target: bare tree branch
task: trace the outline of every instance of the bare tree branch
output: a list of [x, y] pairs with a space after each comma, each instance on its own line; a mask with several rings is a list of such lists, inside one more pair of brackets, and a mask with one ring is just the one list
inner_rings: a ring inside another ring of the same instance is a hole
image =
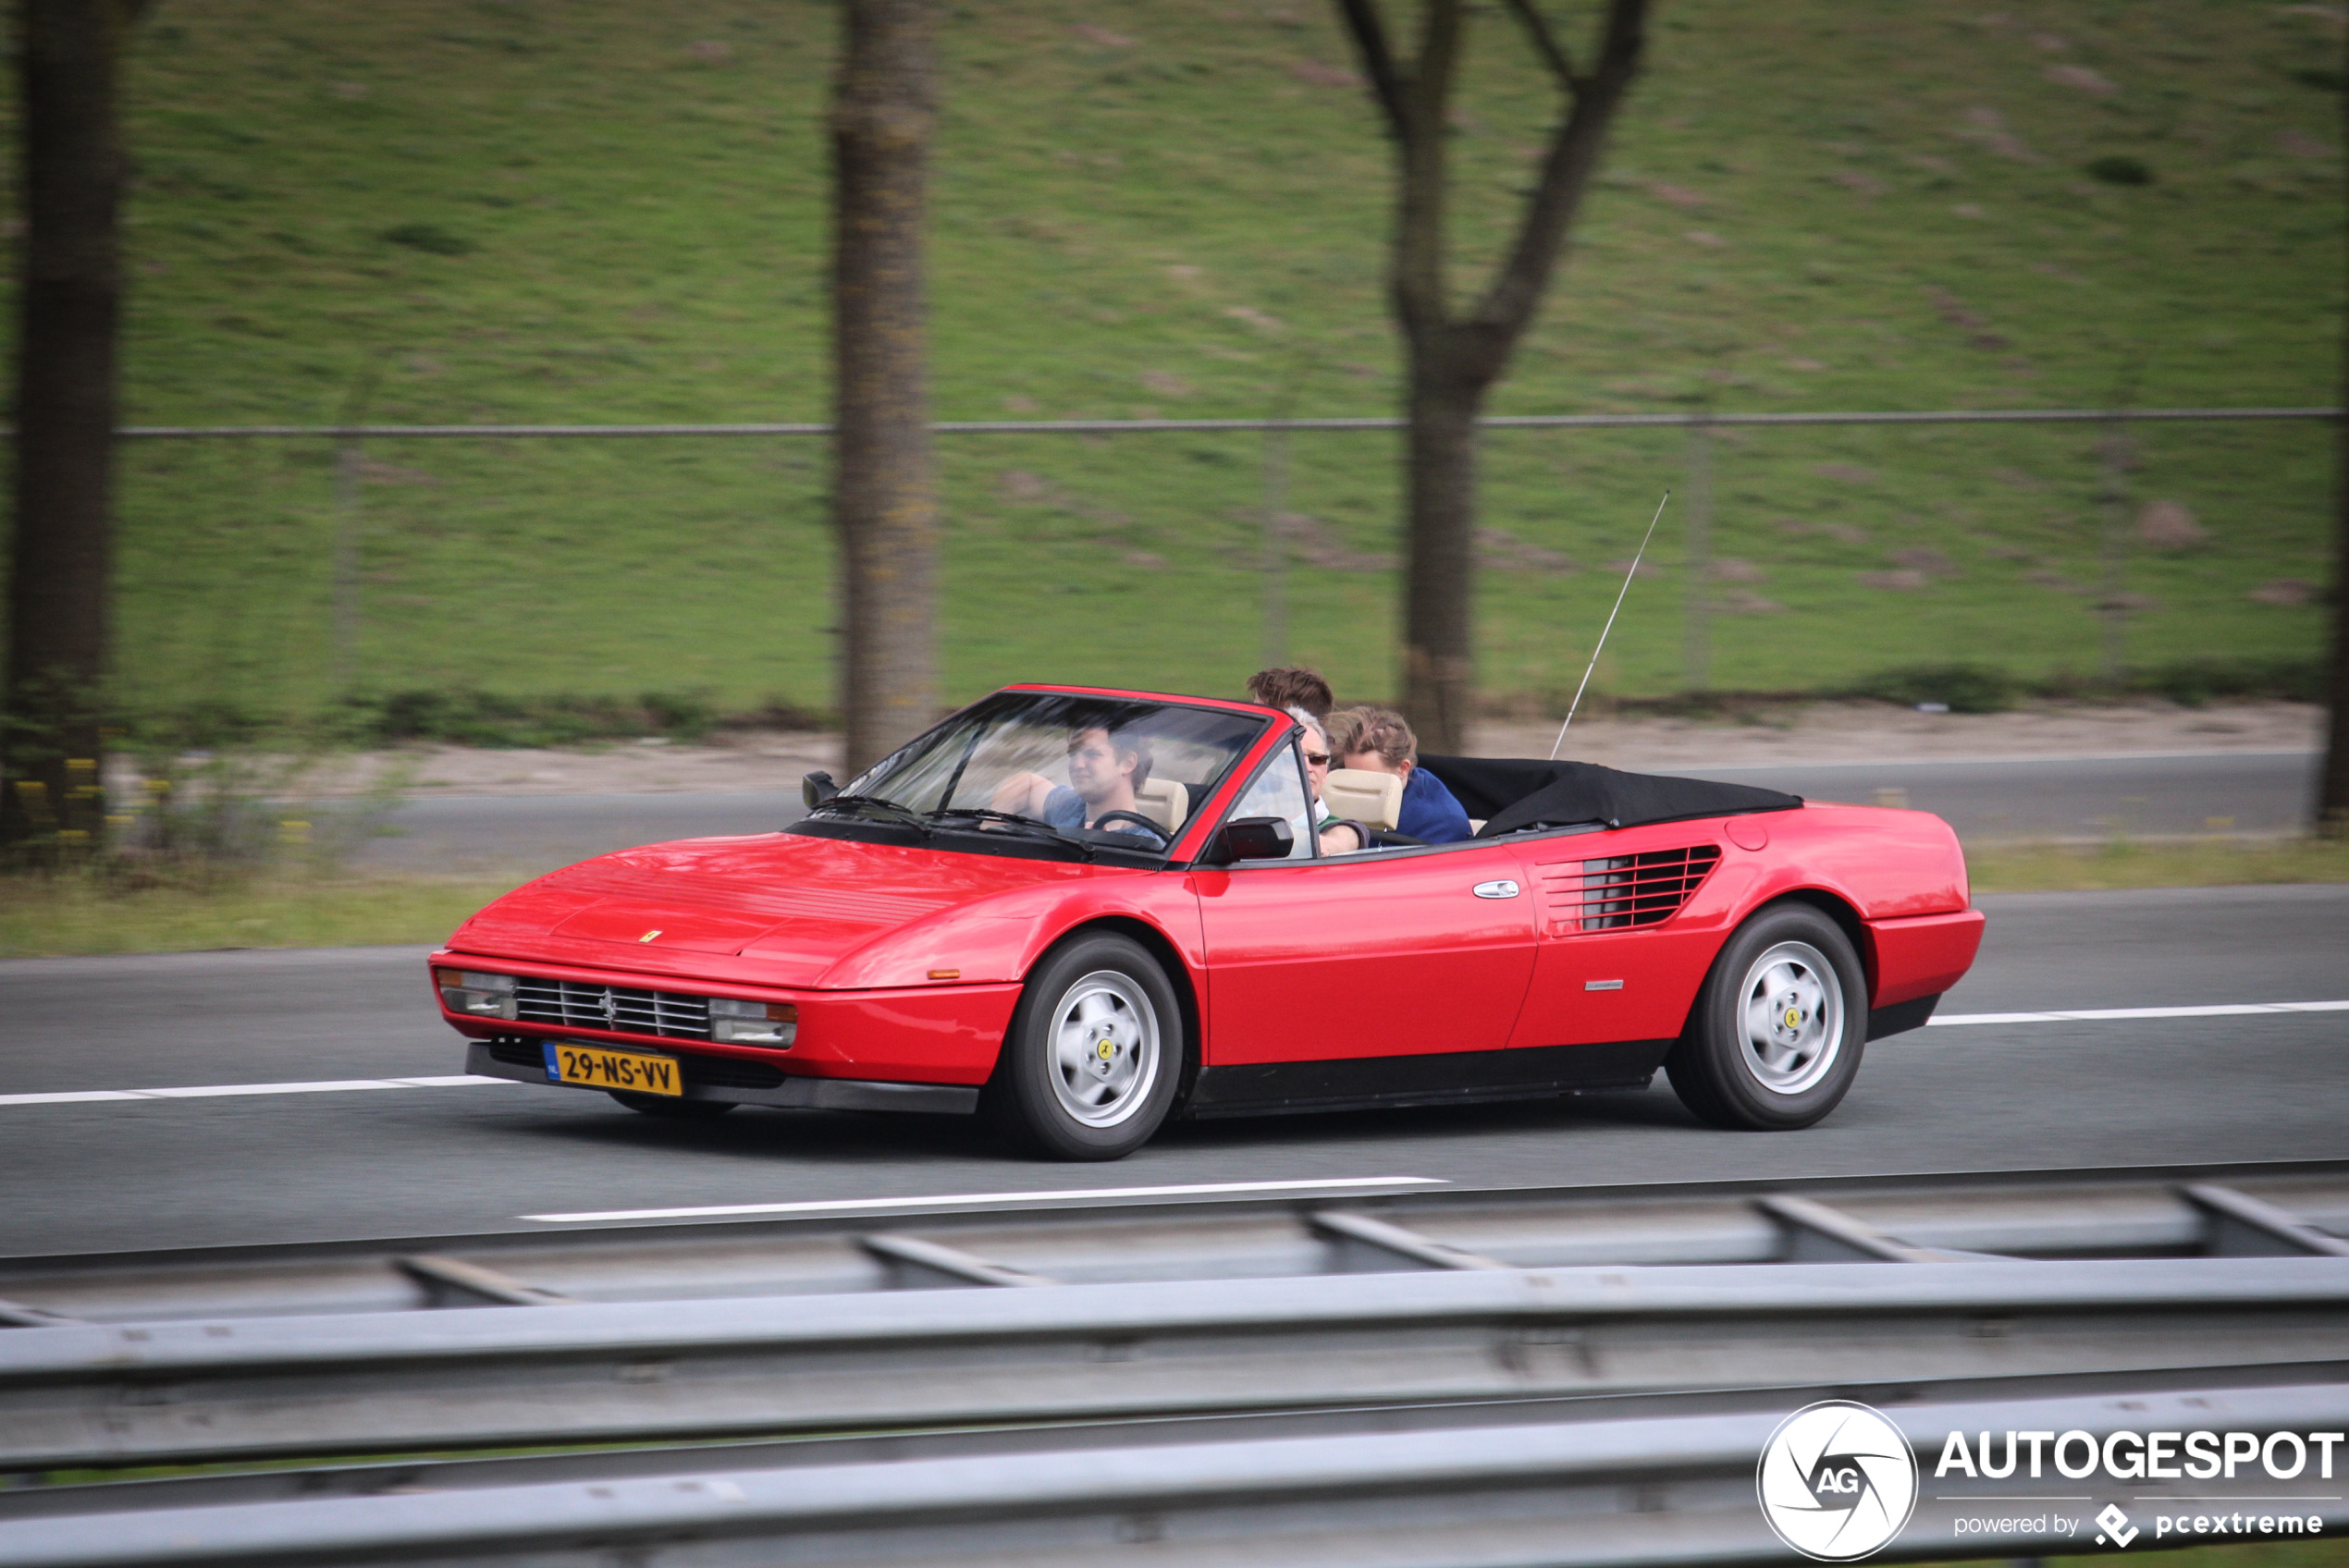
[[1468, 0], [1418, 0], [1419, 33], [1408, 60], [1396, 62], [1374, 0], [1334, 0], [1390, 126], [1396, 147], [1396, 203], [1389, 276], [1391, 300], [1405, 346], [1408, 411], [1404, 591], [1403, 706], [1424, 741], [1438, 752], [1463, 747], [1474, 705], [1475, 508], [1478, 408], [1505, 370], [1563, 252], [1566, 234], [1639, 67], [1647, 0], [1609, 0], [1597, 65], [1584, 76], [1538, 9], [1541, 0], [1504, 0], [1561, 91], [1563, 108], [1508, 252], [1470, 314], [1456, 317], [1446, 296], [1445, 254], [1450, 98], [1461, 63]]
[[1405, 113], [1402, 90], [1374, 0], [1340, 0], [1341, 11], [1375, 95], [1389, 119], [1390, 128], [1399, 138], [1406, 133]]
[[1433, 144], [1438, 143], [1446, 129], [1446, 112], [1460, 53], [1464, 6], [1461, 0], [1428, 0], [1419, 50], [1408, 86], [1408, 97], [1419, 117], [1415, 128]]
[[1525, 29], [1534, 47], [1561, 86], [1569, 95], [1579, 91], [1580, 84], [1574, 70], [1570, 58], [1531, 0], [1507, 0], [1507, 6]]
[[[1486, 346], [1503, 355], [1530, 321], [1563, 248], [1566, 229], [1595, 169], [1607, 132], [1636, 73], [1643, 43], [1646, 0], [1610, 0], [1606, 30], [1597, 67], [1590, 77], [1579, 79], [1571, 106], [1553, 136], [1533, 194], [1528, 202], [1507, 257], [1465, 325]], [[1514, 9], [1524, 0], [1510, 0]]]

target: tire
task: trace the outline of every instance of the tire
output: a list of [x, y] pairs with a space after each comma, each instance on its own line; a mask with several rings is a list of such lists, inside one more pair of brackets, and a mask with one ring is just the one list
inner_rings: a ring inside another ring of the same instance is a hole
[[1866, 980], [1850, 939], [1833, 919], [1809, 904], [1788, 901], [1763, 909], [1738, 929], [1717, 955], [1681, 1035], [1664, 1063], [1674, 1091], [1691, 1111], [1712, 1125], [1735, 1130], [1782, 1131], [1809, 1127], [1826, 1117], [1844, 1097], [1860, 1066], [1867, 1029]]
[[714, 1119], [735, 1109], [735, 1102], [692, 1099], [614, 1090], [607, 1091], [616, 1102], [636, 1113], [666, 1120], [704, 1121]]
[[1174, 1098], [1183, 1063], [1181, 1011], [1174, 988], [1157, 961], [1138, 943], [1120, 935], [1100, 933], [1078, 937], [1049, 954], [1029, 974], [986, 1097], [991, 1119], [1015, 1144], [1032, 1154], [1069, 1161], [1119, 1159], [1146, 1143], [1163, 1121]]

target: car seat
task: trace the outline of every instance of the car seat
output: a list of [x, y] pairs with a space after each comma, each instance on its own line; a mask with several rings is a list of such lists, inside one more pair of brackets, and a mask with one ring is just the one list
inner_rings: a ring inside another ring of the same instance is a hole
[[1366, 769], [1334, 768], [1325, 778], [1322, 799], [1330, 815], [1340, 819], [1359, 821], [1374, 829], [1391, 830], [1396, 827], [1406, 780], [1398, 776]]
[[1138, 809], [1170, 834], [1179, 831], [1189, 812], [1189, 794], [1185, 784], [1171, 779], [1152, 778], [1135, 789]]

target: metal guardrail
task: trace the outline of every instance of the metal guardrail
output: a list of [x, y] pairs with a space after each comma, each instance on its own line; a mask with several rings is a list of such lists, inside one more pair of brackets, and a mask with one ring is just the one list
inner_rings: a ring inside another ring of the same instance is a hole
[[624, 1304], [26, 1329], [0, 1335], [0, 1466], [20, 1469], [591, 1441], [694, 1440], [734, 1435], [1298, 1409], [1383, 1402], [1464, 1401], [1861, 1381], [2116, 1375], [2349, 1361], [2349, 1258], [2303, 1256], [1431, 1271], [1385, 1275]]
[[[0, 1471], [309, 1457], [306, 1469], [0, 1489], [0, 1568], [102, 1564], [634, 1562], [1077, 1563], [1148, 1550], [1154, 1564], [1738, 1564], [1789, 1561], [1753, 1502], [1759, 1446], [1783, 1415], [1818, 1397], [1859, 1397], [1890, 1413], [1930, 1468], [1949, 1430], [2342, 1430], [2349, 1410], [2349, 1161], [1388, 1195], [904, 1216], [611, 1229], [410, 1243], [203, 1250], [130, 1260], [14, 1260], [0, 1345]], [[2008, 1557], [2080, 1546], [2097, 1508], [2208, 1510], [2182, 1482], [2050, 1483], [2045, 1508], [1999, 1496], [2021, 1482], [1927, 1480], [1916, 1518], [1882, 1558]], [[327, 1464], [326, 1455], [589, 1443], [671, 1445], [519, 1457]], [[2331, 1477], [2262, 1488], [2338, 1532], [2349, 1487]], [[2039, 1522], [1993, 1537], [1958, 1531], [1966, 1509]], [[141, 1321], [73, 1321], [93, 1305]]]
[[[727, 1297], [798, 1297], [1006, 1281], [1000, 1273], [1067, 1284], [1260, 1279], [1488, 1265], [1530, 1268], [1893, 1259], [1913, 1252], [2039, 1258], [2319, 1254], [2349, 1243], [2349, 1161], [2281, 1161], [2079, 1170], [1480, 1190], [1425, 1188], [1370, 1196], [1315, 1192], [1140, 1204], [1119, 1199], [934, 1206], [908, 1214], [893, 1200], [870, 1211], [644, 1225], [547, 1228], [507, 1233], [0, 1259], [0, 1322], [120, 1322], [404, 1310], [560, 1300], [617, 1302]], [[2254, 1207], [2215, 1207], [2209, 1194], [2223, 1187]]]
[[[1261, 1562], [1297, 1568], [1484, 1568], [1499, 1564], [1745, 1564], [1792, 1561], [1767, 1530], [1754, 1498], [1757, 1460], [1781, 1413], [1734, 1412], [1661, 1417], [1165, 1444], [774, 1468], [732, 1467], [714, 1454], [707, 1471], [300, 1501], [92, 1512], [17, 1519], [0, 1531], [0, 1568], [396, 1562], [406, 1565], [735, 1563], [1050, 1564], [1145, 1561], [1159, 1568]], [[2209, 1501], [2208, 1482], [2027, 1482], [1935, 1478], [1935, 1461], [1949, 1435], [2007, 1427], [2106, 1436], [2151, 1430], [2337, 1431], [2349, 1424], [2349, 1384], [2333, 1383], [1890, 1406], [1920, 1464], [1918, 1508], [1880, 1560], [1912, 1560], [2080, 1550], [2108, 1501], [2133, 1516], [2141, 1547], [2209, 1544], [2211, 1536], [2157, 1531], [2164, 1514], [2241, 1514], [2245, 1504]], [[2340, 1483], [2262, 1478], [2249, 1507], [2337, 1533], [2349, 1519]], [[1992, 1538], [1959, 1532], [1958, 1519], [1989, 1514], [2021, 1525]]]

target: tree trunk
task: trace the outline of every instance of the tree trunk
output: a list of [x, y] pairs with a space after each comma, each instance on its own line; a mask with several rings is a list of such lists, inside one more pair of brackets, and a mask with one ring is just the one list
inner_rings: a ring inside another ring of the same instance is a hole
[[1408, 542], [1404, 639], [1404, 713], [1426, 748], [1442, 755], [1463, 753], [1473, 704], [1473, 619], [1476, 425], [1482, 387], [1462, 385], [1416, 352], [1412, 357], [1408, 449]]
[[937, 705], [936, 659], [938, 516], [927, 396], [923, 244], [926, 161], [936, 113], [935, 17], [931, 0], [843, 0], [844, 39], [831, 116], [835, 163], [835, 521], [841, 545], [842, 590], [841, 696], [849, 772], [859, 773], [932, 722]]
[[[2332, 643], [2329, 701], [2329, 740], [2319, 790], [2317, 821], [2318, 831], [2336, 836], [2349, 836], [2349, 414], [2337, 425], [2336, 522], [2331, 593]], [[2349, 406], [2349, 337], [2344, 337], [2343, 368], [2343, 403]], [[2343, 99], [2343, 131], [2349, 135], [2349, 94]]]
[[1472, 308], [1455, 313], [1445, 280], [1446, 159], [1450, 93], [1464, 52], [1470, 8], [1465, 0], [1420, 0], [1416, 50], [1408, 59], [1392, 49], [1379, 0], [1335, 0], [1396, 147], [1397, 196], [1390, 260], [1390, 297], [1408, 351], [1409, 431], [1406, 445], [1407, 543], [1401, 707], [1427, 750], [1451, 754], [1465, 751], [1474, 699], [1475, 466], [1478, 414], [1535, 313], [1610, 129], [1636, 74], [1643, 46], [1646, 0], [1609, 0], [1594, 69], [1581, 73], [1533, 0], [1503, 0], [1566, 100], [1506, 258]]
[[126, 164], [117, 126], [117, 67], [136, 6], [126, 0], [22, 0], [18, 12], [24, 220], [15, 416], [17, 442], [6, 685], [0, 714], [0, 844], [48, 839], [93, 844], [104, 831], [103, 729], [109, 643], [113, 440], [117, 419], [118, 214]]

